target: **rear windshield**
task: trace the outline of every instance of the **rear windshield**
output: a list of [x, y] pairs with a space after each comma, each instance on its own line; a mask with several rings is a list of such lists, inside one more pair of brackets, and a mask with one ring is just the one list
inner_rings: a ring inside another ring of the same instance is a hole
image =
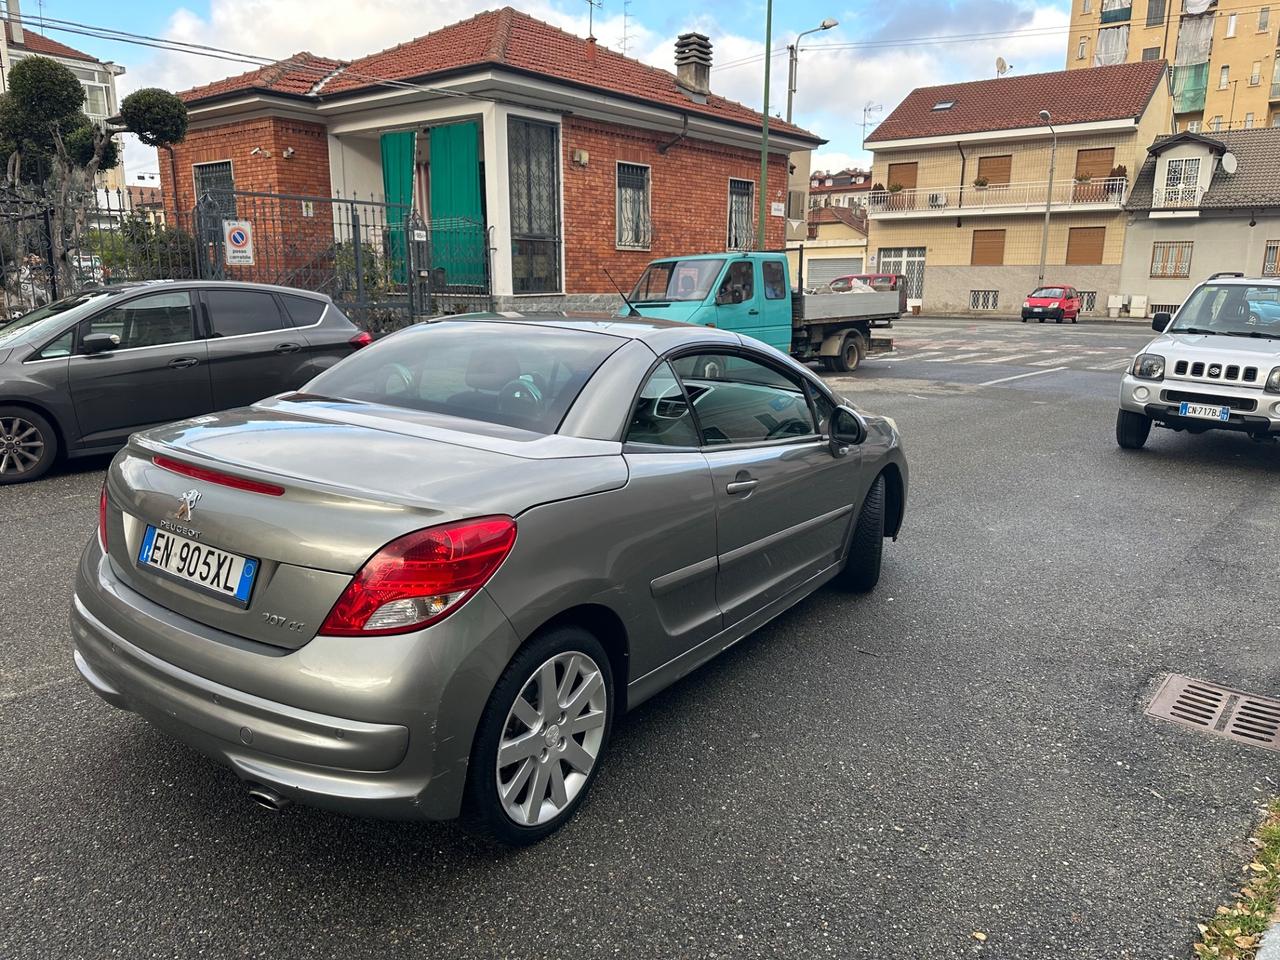
[[302, 389], [306, 393], [330, 398], [369, 402], [499, 424], [545, 434], [554, 433], [583, 386], [602, 363], [623, 342], [620, 338], [582, 331], [530, 324], [465, 321], [440, 321], [380, 341], [356, 353], [319, 375]]
[[1059, 287], [1041, 287], [1029, 295], [1033, 298], [1062, 298], [1064, 295], [1064, 289]]

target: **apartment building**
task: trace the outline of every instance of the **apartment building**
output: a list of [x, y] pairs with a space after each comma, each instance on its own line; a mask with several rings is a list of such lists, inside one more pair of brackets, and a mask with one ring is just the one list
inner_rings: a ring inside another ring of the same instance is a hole
[[1170, 99], [1163, 60], [1076, 71], [1026, 75], [916, 89], [882, 122], [866, 143], [874, 156], [869, 204], [869, 251], [867, 269], [906, 275], [910, 303], [930, 312], [1015, 311], [1037, 282], [1046, 205], [1050, 208], [1045, 281], [1074, 286], [1086, 293], [1087, 306], [1102, 308], [1118, 286], [1126, 223], [1125, 204], [1133, 177], [1155, 138], [1169, 129]]
[[872, 184], [870, 171], [852, 168], [836, 172], [815, 171], [810, 177], [808, 183], [809, 208], [836, 206], [865, 211], [868, 197]]
[[[1067, 69], [1085, 69], [1098, 66], [1166, 59], [1171, 65], [1176, 131], [1217, 132], [1280, 125], [1280, 16], [1275, 16], [1267, 0], [1182, 0], [1180, 8], [1169, 0], [1072, 0]], [[1274, 5], [1274, 13], [1280, 15], [1280, 3]]]

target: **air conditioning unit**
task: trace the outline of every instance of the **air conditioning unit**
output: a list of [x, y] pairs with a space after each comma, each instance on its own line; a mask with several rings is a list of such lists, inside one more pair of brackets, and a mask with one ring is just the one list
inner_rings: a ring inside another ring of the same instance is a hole
[[929, 194], [928, 202], [931, 208], [943, 208], [947, 206], [947, 196], [946, 192], [934, 192]]

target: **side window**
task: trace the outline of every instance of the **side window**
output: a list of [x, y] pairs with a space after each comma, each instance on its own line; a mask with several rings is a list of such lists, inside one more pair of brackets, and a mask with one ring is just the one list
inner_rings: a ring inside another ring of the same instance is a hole
[[766, 364], [747, 357], [732, 355], [698, 354], [678, 359], [674, 366], [685, 387], [701, 425], [704, 443], [709, 446], [779, 440], [815, 435], [816, 429], [803, 387], [799, 381]]
[[777, 261], [767, 261], [762, 264], [763, 284], [766, 298], [772, 300], [784, 299], [786, 295], [786, 285], [784, 272], [782, 264]]
[[310, 326], [318, 322], [321, 318], [327, 305], [324, 301], [294, 295], [284, 294], [282, 298], [294, 325], [298, 327]]
[[725, 279], [722, 283], [717, 298], [718, 302], [733, 303], [740, 303], [752, 300], [754, 296], [754, 265], [752, 261], [736, 261], [729, 266]]
[[829, 435], [830, 420], [837, 406], [822, 391], [810, 386], [809, 389], [818, 423], [818, 432], [823, 435]]
[[678, 447], [699, 447], [699, 437], [683, 391], [670, 365], [665, 363], [654, 370], [638, 396], [626, 437], [628, 442]]
[[42, 360], [69, 357], [72, 351], [75, 331], [74, 327], [46, 345], [34, 359]]
[[123, 349], [181, 343], [195, 339], [193, 327], [193, 313], [189, 296], [186, 292], [155, 294], [136, 298], [82, 322], [79, 329], [81, 339], [90, 334], [106, 334], [114, 338], [119, 349]]
[[220, 338], [282, 329], [281, 317], [274, 298], [271, 294], [259, 291], [245, 290], [210, 290], [205, 293], [214, 338]]

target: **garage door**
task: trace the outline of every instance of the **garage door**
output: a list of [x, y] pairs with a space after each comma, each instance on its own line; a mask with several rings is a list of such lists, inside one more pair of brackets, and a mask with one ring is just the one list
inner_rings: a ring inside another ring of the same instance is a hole
[[804, 282], [807, 287], [813, 287], [828, 283], [838, 277], [854, 274], [861, 274], [863, 270], [863, 258], [859, 257], [835, 258], [812, 259], [808, 261]]

